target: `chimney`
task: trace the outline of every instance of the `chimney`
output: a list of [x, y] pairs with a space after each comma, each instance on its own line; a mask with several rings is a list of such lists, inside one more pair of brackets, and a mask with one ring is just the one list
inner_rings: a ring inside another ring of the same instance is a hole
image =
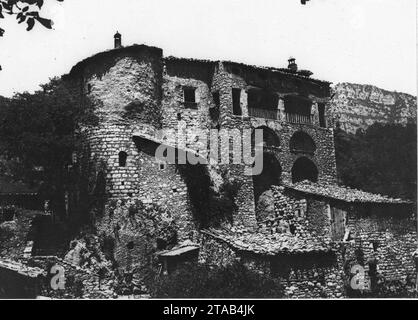
[[121, 34], [117, 31], [115, 35], [114, 36], [114, 48], [117, 49], [122, 47], [122, 38]]
[[291, 57], [288, 60], [288, 69], [292, 71], [292, 72], [296, 72], [298, 69], [297, 65], [295, 61], [295, 58]]

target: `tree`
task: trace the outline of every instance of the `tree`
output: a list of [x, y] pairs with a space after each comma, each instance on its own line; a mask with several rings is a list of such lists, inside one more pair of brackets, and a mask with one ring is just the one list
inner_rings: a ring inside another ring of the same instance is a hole
[[352, 187], [363, 189], [372, 192], [386, 194], [395, 197], [402, 197], [412, 199], [416, 199], [417, 153], [417, 143], [416, 124], [409, 124], [405, 126], [394, 124], [383, 124], [377, 123], [369, 127], [365, 132], [360, 130], [354, 135], [346, 133], [340, 129], [335, 130], [335, 142], [337, 166], [338, 175], [342, 183]]
[[[51, 29], [53, 24], [52, 20], [44, 18], [39, 15], [39, 11], [43, 8], [44, 0], [0, 0], [0, 19], [4, 19], [5, 15], [16, 16], [16, 19], [20, 25], [20, 23], [26, 22], [27, 26], [27, 31], [32, 30], [34, 26], [36, 21], [45, 27]], [[3, 36], [5, 30], [0, 27], [0, 36]], [[56, 0], [60, 2], [65, 0]]]
[[283, 287], [279, 279], [266, 274], [261, 274], [253, 270], [238, 262], [225, 267], [212, 267], [189, 263], [184, 264], [171, 274], [166, 276], [164, 275], [159, 277], [154, 281], [155, 277], [151, 278], [148, 284], [152, 297], [157, 298], [280, 298], [284, 296]]
[[[63, 191], [66, 181], [66, 168], [71, 162], [71, 158], [79, 143], [77, 135], [78, 128], [82, 125], [94, 124], [96, 119], [90, 108], [82, 106], [79, 102], [77, 93], [68, 85], [59, 78], [55, 78], [45, 85], [41, 86], [43, 90], [38, 91], [33, 94], [25, 93], [17, 94], [4, 106], [0, 110], [0, 152], [7, 161], [0, 161], [3, 166], [0, 171], [9, 171], [9, 175], [15, 180], [31, 183], [42, 183], [49, 194], [59, 196]], [[43, 168], [43, 176], [34, 175], [35, 168]], [[4, 169], [5, 164], [9, 167]]]

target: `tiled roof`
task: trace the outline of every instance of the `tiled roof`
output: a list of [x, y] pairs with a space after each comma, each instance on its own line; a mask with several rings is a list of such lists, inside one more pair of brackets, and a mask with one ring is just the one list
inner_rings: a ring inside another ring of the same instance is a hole
[[228, 64], [235, 65], [252, 69], [261, 70], [263, 70], [269, 72], [285, 74], [291, 76], [311, 81], [316, 83], [329, 85], [332, 82], [321, 80], [306, 76], [303, 73], [293, 72], [287, 68], [279, 68], [273, 67], [261, 66], [246, 64], [238, 62], [230, 61], [222, 61], [222, 63]]
[[0, 268], [9, 270], [31, 278], [35, 278], [41, 275], [46, 275], [45, 271], [39, 268], [35, 267], [30, 267], [26, 265], [16, 261], [8, 260], [4, 260], [0, 259]]
[[166, 140], [144, 132], [138, 131], [133, 132], [133, 136], [146, 140], [150, 141], [157, 144], [166, 146], [168, 148], [172, 148], [183, 151], [184, 152], [189, 153], [198, 158], [200, 158], [200, 163], [205, 163], [206, 159], [200, 155], [197, 151], [191, 148], [180, 146], [178, 146], [176, 142]]
[[261, 232], [254, 232], [246, 230], [239, 230], [233, 231], [229, 229], [216, 229], [212, 228], [201, 231], [204, 233], [226, 243], [237, 250], [248, 251], [259, 254], [268, 255], [275, 255], [281, 253], [300, 253], [323, 252], [327, 252], [331, 250], [330, 241], [327, 241], [311, 234], [306, 235], [303, 237], [294, 235], [287, 233], [279, 233], [269, 234]]
[[334, 184], [315, 183], [307, 180], [293, 184], [284, 184], [286, 188], [292, 189], [301, 192], [310, 194], [334, 199], [339, 200], [350, 203], [371, 203], [394, 204], [410, 204], [411, 202], [406, 200], [400, 199], [391, 198], [385, 195], [375, 194], [356, 189], [350, 188], [345, 186], [341, 186]]
[[[109, 57], [121, 52], [133, 52], [141, 50], [149, 50], [154, 51], [162, 55], [162, 49], [157, 47], [150, 46], [142, 44], [141, 45], [135, 44], [129, 46], [106, 50], [93, 55], [78, 62], [71, 70], [69, 74], [64, 76], [64, 78], [77, 73], [81, 70], [88, 64], [94, 61], [105, 57]], [[233, 64], [253, 69], [284, 74], [294, 77], [303, 79], [322, 84], [330, 84], [330, 82], [325, 81], [305, 76], [303, 73], [296, 73], [292, 72], [287, 68], [280, 68], [261, 66], [252, 65], [236, 62], [224, 60], [222, 63]], [[163, 58], [166, 61], [180, 61], [201, 63], [208, 64], [214, 64], [220, 61], [214, 60], [188, 58], [168, 56]]]

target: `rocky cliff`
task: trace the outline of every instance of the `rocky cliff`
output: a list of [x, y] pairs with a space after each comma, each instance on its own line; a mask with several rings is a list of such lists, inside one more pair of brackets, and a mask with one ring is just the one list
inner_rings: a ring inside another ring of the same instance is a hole
[[363, 85], [347, 83], [339, 83], [333, 87], [333, 97], [331, 103], [331, 109], [333, 113], [334, 125], [340, 124], [341, 128], [347, 132], [355, 133], [357, 129], [365, 129], [376, 122], [405, 124], [409, 121], [416, 122], [417, 114], [417, 97], [403, 93], [387, 91], [370, 85]]

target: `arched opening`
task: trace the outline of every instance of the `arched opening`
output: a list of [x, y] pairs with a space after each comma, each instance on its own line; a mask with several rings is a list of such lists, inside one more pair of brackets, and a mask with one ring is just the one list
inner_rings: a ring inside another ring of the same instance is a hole
[[262, 127], [255, 128], [252, 132], [251, 140], [253, 149], [254, 149], [254, 146], [260, 146], [260, 143], [255, 141], [255, 130], [262, 130], [262, 144], [263, 148], [279, 148], [280, 146], [280, 140], [276, 133], [271, 129], [265, 126], [260, 126]]
[[318, 178], [318, 171], [316, 166], [312, 161], [305, 157], [301, 157], [296, 160], [293, 166], [291, 171], [292, 175], [292, 182], [295, 183], [300, 181], [307, 180], [314, 182], [317, 182]]
[[127, 153], [123, 151], [122, 151], [120, 152], [119, 153], [119, 166], [121, 167], [125, 167], [126, 165], [127, 157]]
[[[282, 169], [278, 161], [275, 156], [269, 153], [264, 153], [258, 157], [262, 156], [263, 168], [261, 174], [253, 176], [253, 183], [255, 203], [257, 219], [261, 220], [268, 215], [274, 211], [274, 207], [273, 194], [270, 188], [274, 185], [279, 185], [281, 180]], [[261, 159], [257, 159], [254, 161], [261, 161]]]
[[290, 151], [296, 153], [307, 153], [312, 154], [316, 151], [316, 147], [315, 143], [311, 137], [306, 133], [302, 131], [297, 131], [299, 132], [294, 133], [290, 140]]

